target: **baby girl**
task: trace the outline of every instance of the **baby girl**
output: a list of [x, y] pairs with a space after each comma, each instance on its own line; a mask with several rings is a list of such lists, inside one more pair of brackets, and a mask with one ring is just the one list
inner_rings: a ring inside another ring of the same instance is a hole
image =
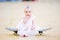
[[32, 15], [31, 10], [29, 6], [27, 6], [24, 10], [25, 15], [17, 26], [18, 32], [19, 35], [22, 36], [29, 36], [36, 35], [36, 31], [37, 31], [35, 27], [34, 18], [36, 18]]

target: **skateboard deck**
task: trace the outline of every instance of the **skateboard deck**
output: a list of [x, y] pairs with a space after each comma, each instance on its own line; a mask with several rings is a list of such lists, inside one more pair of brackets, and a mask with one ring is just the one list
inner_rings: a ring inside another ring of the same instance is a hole
[[[51, 29], [51, 27], [40, 27], [39, 30], [36, 30], [40, 33], [44, 33], [42, 32], [47, 31]], [[6, 27], [8, 28], [4, 28], [7, 30], [12, 31], [14, 32], [19, 30], [16, 28], [11, 27], [13, 28]]]

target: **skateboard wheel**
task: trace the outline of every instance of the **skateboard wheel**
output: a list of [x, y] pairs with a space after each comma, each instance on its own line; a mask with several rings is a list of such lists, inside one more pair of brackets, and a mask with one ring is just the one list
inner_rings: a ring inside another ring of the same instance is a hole
[[13, 32], [17, 34], [18, 31], [15, 31]]
[[43, 33], [43, 31], [39, 31], [39, 34], [42, 35]]

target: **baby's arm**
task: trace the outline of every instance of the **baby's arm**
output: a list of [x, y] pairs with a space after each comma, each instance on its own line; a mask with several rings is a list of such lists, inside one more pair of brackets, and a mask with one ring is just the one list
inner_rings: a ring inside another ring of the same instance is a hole
[[35, 22], [36, 21], [32, 20], [32, 25], [31, 29], [34, 30], [35, 28]]

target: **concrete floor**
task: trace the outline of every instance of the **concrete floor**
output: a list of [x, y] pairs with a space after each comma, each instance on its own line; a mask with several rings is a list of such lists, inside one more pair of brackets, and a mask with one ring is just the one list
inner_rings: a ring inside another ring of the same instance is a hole
[[[19, 2], [21, 3], [17, 2], [16, 3], [12, 3], [8, 2], [10, 3], [7, 2], [5, 3], [0, 3], [0, 40], [60, 40], [60, 3], [52, 2], [33, 2], [35, 3], [29, 2]], [[52, 27], [52, 29], [43, 33], [43, 35], [32, 37], [25, 37], [15, 36], [14, 37], [13, 32], [6, 30], [4, 29], [7, 27], [15, 27], [20, 20], [22, 16], [20, 15], [23, 15], [23, 10], [25, 6], [27, 6], [28, 5], [32, 7], [32, 12], [37, 18], [36, 22], [37, 21], [36, 23], [38, 23], [36, 24], [42, 27], [43, 26], [47, 26]]]

